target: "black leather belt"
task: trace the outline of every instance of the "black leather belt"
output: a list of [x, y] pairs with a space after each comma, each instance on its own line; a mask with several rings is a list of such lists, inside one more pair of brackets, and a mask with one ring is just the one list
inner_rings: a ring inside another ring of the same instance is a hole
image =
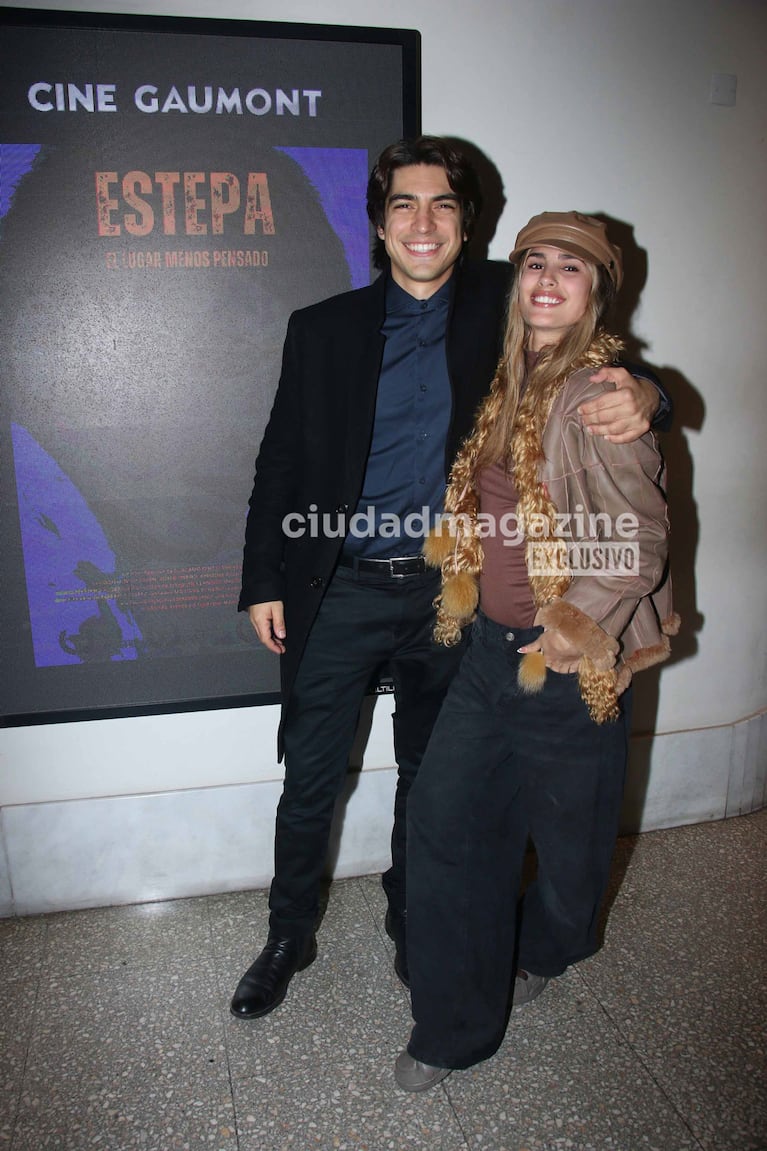
[[392, 578], [403, 578], [424, 573], [426, 569], [425, 559], [422, 555], [384, 559], [373, 559], [361, 558], [342, 554], [338, 562], [338, 566], [362, 572], [370, 572], [382, 575], [388, 575]]

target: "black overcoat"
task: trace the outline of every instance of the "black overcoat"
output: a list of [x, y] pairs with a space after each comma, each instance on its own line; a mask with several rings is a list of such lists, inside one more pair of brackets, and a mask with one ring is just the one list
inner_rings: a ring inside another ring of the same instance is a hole
[[[341, 535], [305, 533], [292, 539], [282, 528], [286, 516], [293, 513], [310, 521], [310, 513], [333, 524], [339, 516], [354, 513], [362, 488], [373, 427], [377, 387], [383, 354], [386, 274], [370, 286], [330, 298], [294, 313], [289, 320], [278, 389], [256, 462], [256, 475], [247, 518], [240, 611], [262, 601], [284, 601], [287, 651], [280, 657], [283, 717], [306, 641], [344, 542]], [[499, 355], [506, 301], [512, 270], [507, 264], [461, 262], [456, 268], [447, 326], [446, 351], [452, 395], [452, 414], [446, 449], [446, 476], [459, 444], [472, 428], [473, 416], [492, 379]]]

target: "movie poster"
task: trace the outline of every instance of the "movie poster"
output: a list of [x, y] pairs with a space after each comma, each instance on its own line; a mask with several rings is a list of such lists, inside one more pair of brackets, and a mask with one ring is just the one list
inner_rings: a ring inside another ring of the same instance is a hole
[[276, 388], [287, 317], [296, 308], [371, 281], [370, 231], [365, 212], [365, 189], [372, 161], [386, 143], [416, 129], [417, 33], [216, 21], [124, 18], [7, 10], [0, 14], [0, 307], [0, 558], [3, 715], [11, 723], [274, 701], [278, 687], [278, 661], [257, 644], [245, 615], [236, 613], [245, 518], [257, 450]]

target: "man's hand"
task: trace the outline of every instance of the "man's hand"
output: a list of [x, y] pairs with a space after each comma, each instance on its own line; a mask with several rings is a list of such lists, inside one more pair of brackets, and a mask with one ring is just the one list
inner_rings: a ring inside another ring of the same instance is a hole
[[250, 621], [260, 641], [267, 649], [276, 654], [284, 654], [285, 648], [286, 631], [284, 620], [284, 608], [283, 601], [269, 601], [262, 603], [250, 605], [248, 613]]
[[623, 367], [609, 366], [601, 369], [589, 378], [594, 382], [611, 382], [615, 384], [615, 391], [608, 392], [596, 399], [582, 405], [579, 409], [585, 427], [590, 434], [599, 435], [614, 443], [629, 443], [639, 438], [648, 431], [660, 401], [658, 390], [650, 381], [633, 377]]

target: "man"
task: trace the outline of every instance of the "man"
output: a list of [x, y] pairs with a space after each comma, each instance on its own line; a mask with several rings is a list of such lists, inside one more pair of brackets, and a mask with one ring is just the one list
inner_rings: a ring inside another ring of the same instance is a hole
[[[385, 928], [396, 943], [396, 973], [407, 984], [405, 940], [405, 803], [446, 690], [460, 657], [460, 648], [438, 649], [431, 636], [438, 573], [425, 570], [420, 550], [429, 522], [440, 511], [449, 465], [495, 372], [510, 270], [499, 264], [472, 265], [461, 256], [482, 205], [478, 181], [468, 161], [440, 138], [422, 137], [387, 147], [370, 174], [367, 209], [377, 237], [376, 262], [385, 272], [375, 283], [296, 312], [289, 321], [279, 387], [259, 453], [246, 530], [240, 610], [246, 610], [262, 644], [281, 656], [282, 714], [277, 746], [285, 759], [285, 783], [276, 821], [275, 873], [270, 892], [270, 929], [265, 948], [237, 985], [230, 1009], [242, 1020], [266, 1015], [283, 1000], [291, 978], [315, 959], [319, 888], [335, 801], [344, 782], [360, 705], [375, 671], [387, 663], [395, 691], [394, 742], [398, 771], [390, 868], [382, 877], [389, 904]], [[632, 440], [645, 432], [659, 401], [656, 387], [616, 367], [605, 373], [619, 388], [587, 414], [595, 431]], [[422, 515], [420, 532], [407, 531], [413, 513]]]

